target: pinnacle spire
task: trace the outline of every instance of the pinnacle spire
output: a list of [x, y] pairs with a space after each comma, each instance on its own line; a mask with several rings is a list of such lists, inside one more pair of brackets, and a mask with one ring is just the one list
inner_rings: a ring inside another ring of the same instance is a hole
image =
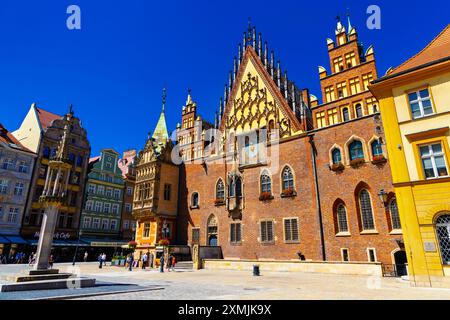
[[347, 8], [347, 12], [346, 16], [347, 14], [348, 26], [348, 32], [350, 32], [353, 27], [352, 27], [350, 19], [350, 13], [348, 9]]
[[164, 86], [162, 94], [162, 112], [166, 111], [165, 110], [166, 97], [167, 97], [166, 93], [166, 89]]

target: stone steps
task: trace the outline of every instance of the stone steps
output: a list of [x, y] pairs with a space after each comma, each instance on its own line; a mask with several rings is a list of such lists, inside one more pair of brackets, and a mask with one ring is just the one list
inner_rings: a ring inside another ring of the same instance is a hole
[[67, 279], [72, 276], [74, 275], [70, 273], [57, 273], [55, 274], [51, 274], [23, 275], [12, 275], [3, 277], [4, 280], [15, 282], [26, 282], [35, 281], [52, 280], [63, 279]]
[[44, 290], [57, 289], [78, 288], [91, 287], [95, 286], [95, 279], [89, 278], [81, 278], [77, 277], [77, 278], [64, 279], [48, 280], [37, 281], [21, 282], [8, 284], [4, 284], [0, 285], [0, 292], [26, 291], [31, 290]]
[[193, 270], [193, 262], [191, 261], [184, 261], [176, 263], [175, 268], [175, 270]]

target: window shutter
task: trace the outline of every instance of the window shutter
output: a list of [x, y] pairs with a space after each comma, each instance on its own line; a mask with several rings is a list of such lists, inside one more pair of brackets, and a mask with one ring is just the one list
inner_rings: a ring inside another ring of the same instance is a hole
[[291, 225], [291, 221], [290, 219], [286, 219], [284, 220], [285, 234], [285, 239], [286, 241], [290, 241], [292, 240]]
[[230, 241], [232, 242], [236, 242], [236, 224], [232, 223], [230, 226]]

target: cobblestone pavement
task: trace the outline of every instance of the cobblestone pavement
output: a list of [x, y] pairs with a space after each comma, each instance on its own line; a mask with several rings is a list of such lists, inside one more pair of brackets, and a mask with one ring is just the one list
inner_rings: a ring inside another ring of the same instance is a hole
[[[246, 299], [392, 299], [450, 299], [450, 289], [426, 288], [420, 288], [410, 287], [409, 283], [396, 278], [385, 278], [362, 276], [350, 276], [323, 274], [284, 272], [265, 272], [259, 277], [253, 277], [251, 271], [217, 270], [181, 271], [160, 273], [156, 270], [145, 270], [135, 269], [131, 272], [122, 267], [113, 267], [109, 266], [99, 269], [96, 263], [78, 264], [81, 275], [95, 277], [98, 283], [104, 286], [100, 288], [86, 288], [69, 291], [54, 290], [41, 292], [14, 293], [16, 297], [11, 297], [11, 293], [0, 293], [0, 300], [9, 295], [9, 299], [32, 299], [71, 294], [84, 294], [96, 292], [103, 293], [127, 290], [146, 290], [148, 291], [143, 291], [79, 297], [73, 299], [100, 300], [153, 300], [170, 299], [175, 300], [184, 299], [188, 300], [207, 299], [239, 300]], [[11, 272], [23, 267], [15, 266], [0, 266], [0, 275]], [[68, 264], [54, 265], [62, 271], [71, 266]], [[162, 288], [159, 290], [148, 290], [152, 288]]]

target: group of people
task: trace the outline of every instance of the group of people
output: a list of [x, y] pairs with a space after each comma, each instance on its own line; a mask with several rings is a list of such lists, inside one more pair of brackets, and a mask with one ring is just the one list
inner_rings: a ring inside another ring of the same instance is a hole
[[[165, 257], [163, 254], [161, 257], [159, 263], [160, 272], [164, 272], [164, 268], [169, 272], [174, 270], [176, 263], [176, 259], [174, 255], [170, 254]], [[148, 267], [152, 269], [157, 266], [155, 257], [152, 252], [147, 252], [142, 255], [140, 260], [141, 262], [141, 267], [144, 271]], [[125, 267], [128, 267], [129, 271], [132, 271], [132, 267], [135, 267], [139, 265], [139, 260], [135, 261], [132, 253], [129, 253], [126, 259], [126, 263]]]
[[160, 272], [164, 272], [164, 266], [169, 273], [171, 269], [173, 272], [176, 263], [176, 259], [175, 256], [174, 256], [170, 254], [170, 255], [167, 256], [167, 260], [164, 255], [161, 256], [160, 261]]
[[22, 252], [18, 252], [15, 254], [12, 252], [11, 251], [9, 255], [4, 254], [0, 254], [0, 264], [19, 264], [26, 263], [26, 257], [27, 257], [26, 253]]
[[[99, 268], [102, 268], [103, 265], [106, 266], [106, 255], [105, 253], [101, 253], [98, 257], [99, 264]], [[87, 261], [87, 251], [85, 254], [84, 260]]]

